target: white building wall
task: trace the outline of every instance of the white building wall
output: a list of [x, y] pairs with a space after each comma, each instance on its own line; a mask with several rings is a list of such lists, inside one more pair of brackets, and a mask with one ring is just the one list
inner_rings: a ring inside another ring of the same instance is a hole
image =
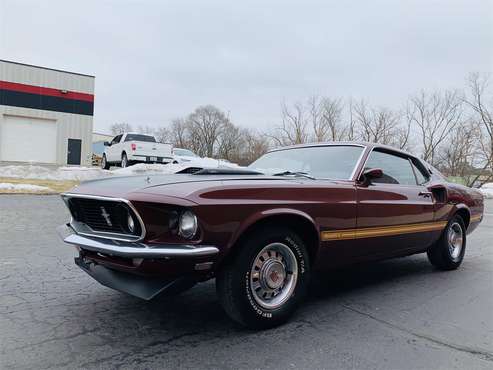
[[[56, 152], [57, 164], [62, 165], [67, 164], [67, 157], [68, 139], [81, 139], [81, 165], [91, 165], [92, 147], [93, 116], [47, 110], [35, 109], [14, 106], [2, 105], [0, 99], [0, 126], [5, 120], [5, 115], [55, 120], [57, 125]], [[13, 63], [0, 60], [0, 81], [3, 81], [63, 90], [70, 92], [77, 92], [94, 95], [94, 77], [30, 66]], [[36, 140], [36, 136], [29, 140]]]

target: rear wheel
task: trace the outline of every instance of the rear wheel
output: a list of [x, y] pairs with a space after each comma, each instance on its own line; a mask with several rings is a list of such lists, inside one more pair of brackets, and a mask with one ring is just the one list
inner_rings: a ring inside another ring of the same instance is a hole
[[121, 162], [121, 166], [122, 168], [126, 168], [129, 165], [128, 160], [126, 153], [123, 153], [122, 156]]
[[427, 252], [428, 257], [431, 263], [437, 268], [443, 270], [452, 270], [458, 268], [462, 262], [465, 253], [466, 245], [466, 229], [463, 220], [459, 215], [455, 215], [449, 222], [441, 237]]
[[292, 315], [306, 294], [310, 274], [309, 257], [303, 241], [294, 233], [288, 229], [280, 228], [267, 228], [259, 230], [250, 238], [244, 242], [232, 260], [219, 271], [216, 282], [217, 292], [222, 305], [228, 315], [234, 320], [243, 325], [253, 328], [269, 328], [283, 323]]
[[110, 164], [107, 161], [106, 156], [104, 153], [102, 159], [101, 164], [101, 168], [107, 170], [110, 168]]

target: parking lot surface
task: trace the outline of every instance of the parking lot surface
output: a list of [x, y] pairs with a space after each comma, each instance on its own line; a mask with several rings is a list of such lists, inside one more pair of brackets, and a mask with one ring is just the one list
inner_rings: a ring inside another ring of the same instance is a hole
[[55, 234], [55, 227], [68, 220], [68, 214], [58, 196], [30, 196], [0, 195], [0, 369], [19, 368], [244, 368], [423, 369], [493, 369], [493, 201], [488, 201], [485, 219], [480, 227], [469, 237], [465, 260], [459, 271], [440, 272], [433, 269], [424, 254], [330, 272], [316, 277], [307, 301], [289, 323], [279, 328], [261, 332], [245, 330], [232, 323], [223, 312], [215, 295], [214, 282], [204, 283], [179, 296], [146, 302], [111, 290], [100, 285], [73, 264], [75, 249], [62, 243]]

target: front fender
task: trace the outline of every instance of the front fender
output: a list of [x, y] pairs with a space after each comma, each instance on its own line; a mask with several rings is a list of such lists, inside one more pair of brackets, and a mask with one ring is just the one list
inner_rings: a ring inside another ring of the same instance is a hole
[[[256, 224], [263, 221], [266, 221], [271, 218], [274, 219], [275, 217], [288, 216], [293, 216], [301, 218], [310, 223], [313, 227], [314, 231], [319, 231], [315, 221], [311, 216], [304, 212], [296, 209], [288, 208], [275, 208], [273, 209], [263, 210], [259, 212], [253, 214], [244, 220], [233, 234], [228, 244], [228, 249], [232, 247], [238, 240], [243, 233]], [[318, 232], [317, 233], [317, 240], [319, 237]]]

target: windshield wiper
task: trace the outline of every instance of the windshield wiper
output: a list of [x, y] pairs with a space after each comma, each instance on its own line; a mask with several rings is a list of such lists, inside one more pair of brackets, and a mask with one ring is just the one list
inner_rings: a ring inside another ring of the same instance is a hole
[[272, 175], [275, 176], [288, 176], [303, 177], [315, 180], [316, 178], [312, 176], [305, 172], [293, 171], [286, 171], [278, 173]]

